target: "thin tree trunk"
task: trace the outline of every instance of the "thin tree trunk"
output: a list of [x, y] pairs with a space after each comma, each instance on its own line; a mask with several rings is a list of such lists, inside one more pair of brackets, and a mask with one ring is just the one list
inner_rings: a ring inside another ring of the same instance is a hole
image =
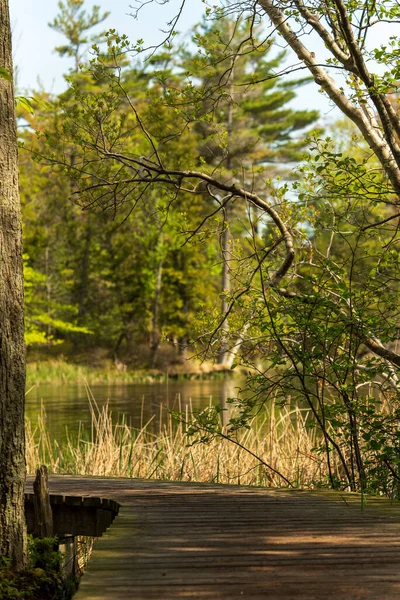
[[163, 261], [161, 258], [157, 268], [156, 283], [155, 296], [154, 294], [153, 305], [152, 332], [151, 337], [151, 363], [153, 369], [156, 363], [157, 353], [159, 348], [161, 337], [160, 329], [159, 324], [159, 308], [162, 286], [162, 281]]
[[[46, 312], [49, 319], [51, 318], [51, 284], [50, 280], [49, 257], [49, 249], [50, 248], [46, 247], [45, 254], [45, 264], [46, 286]], [[52, 332], [52, 328], [50, 322], [47, 325], [47, 331], [46, 333], [48, 346], [51, 344], [50, 340]]]
[[[17, 138], [13, 84], [1, 77], [0, 82], [0, 555], [12, 558], [14, 568], [21, 569], [26, 563], [26, 529], [24, 511], [25, 461], [24, 412], [25, 374], [25, 355], [23, 309], [23, 277], [21, 220], [18, 183], [18, 161]], [[11, 35], [8, 0], [0, 0], [0, 66], [12, 74], [13, 70], [12, 63]]]
[[78, 317], [82, 323], [87, 311], [87, 303], [89, 284], [89, 269], [90, 255], [92, 236], [92, 230], [89, 215], [85, 215], [84, 221], [86, 229], [84, 243], [83, 254], [81, 260], [81, 271], [80, 284], [78, 296]]
[[[80, 219], [83, 230], [83, 247], [82, 254], [80, 258], [80, 277], [79, 286], [77, 292], [78, 316], [79, 322], [84, 325], [84, 318], [87, 312], [87, 303], [89, 284], [89, 277], [90, 255], [92, 243], [92, 221], [89, 213], [84, 211], [80, 213]], [[70, 182], [70, 191], [71, 197], [78, 191], [78, 187], [75, 181], [71, 179]], [[76, 155], [73, 151], [70, 156], [70, 164], [72, 168], [75, 166], [76, 160]]]
[[[224, 210], [224, 229], [221, 240], [223, 264], [222, 275], [222, 304], [221, 308], [222, 316], [226, 315], [229, 307], [227, 296], [230, 292], [231, 288], [230, 261], [231, 257], [230, 245], [231, 237], [230, 228], [231, 206], [227, 204]], [[229, 87], [230, 101], [228, 109], [227, 128], [227, 143], [228, 153], [226, 165], [229, 173], [232, 167], [231, 152], [230, 144], [233, 131], [233, 86], [232, 83]], [[229, 323], [226, 317], [221, 325], [221, 344], [218, 357], [218, 364], [225, 364], [228, 356], [228, 345]], [[231, 78], [234, 79], [234, 69], [232, 66]]]
[[221, 412], [221, 423], [224, 428], [228, 424], [230, 417], [230, 409], [231, 405], [227, 401], [235, 396], [235, 386], [234, 379], [228, 374], [224, 374], [221, 390], [220, 403], [222, 411]]
[[[230, 264], [231, 253], [230, 250], [230, 240], [231, 236], [229, 227], [230, 221], [230, 209], [229, 205], [226, 205], [224, 213], [224, 230], [222, 236], [221, 245], [223, 261], [222, 276], [222, 297], [221, 310], [222, 316], [226, 315], [229, 307], [228, 296], [231, 289]], [[218, 359], [218, 364], [225, 364], [228, 356], [228, 343], [229, 325], [227, 317], [221, 325], [221, 344]]]
[[242, 328], [236, 340], [233, 345], [231, 345], [224, 364], [229, 368], [231, 368], [240, 350], [244, 340], [244, 337], [249, 328], [251, 323], [247, 321]]

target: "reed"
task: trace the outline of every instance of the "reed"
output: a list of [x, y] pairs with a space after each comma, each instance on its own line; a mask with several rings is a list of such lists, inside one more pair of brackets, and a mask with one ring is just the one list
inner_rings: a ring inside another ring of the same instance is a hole
[[[230, 483], [261, 486], [280, 486], [287, 485], [279, 476], [259, 461], [254, 455], [259, 457], [287, 478], [296, 487], [316, 487], [327, 483], [328, 470], [324, 454], [319, 454], [314, 450], [318, 442], [316, 430], [308, 425], [309, 413], [299, 408], [273, 410], [262, 420], [254, 420], [251, 427], [234, 439], [238, 444], [226, 440], [216, 439], [206, 444], [189, 445], [184, 423], [176, 424], [164, 408], [157, 433], [151, 431], [150, 421], [137, 429], [130, 428], [122, 419], [116, 425], [108, 406], [98, 407], [91, 395], [89, 401], [92, 423], [90, 431], [85, 431], [81, 428], [77, 437], [60, 444], [50, 436], [46, 429], [44, 412], [40, 418], [35, 429], [28, 419], [26, 428], [28, 473], [34, 473], [37, 465], [46, 463], [51, 472], [76, 474], [219, 483]], [[191, 416], [188, 409], [187, 420]]]

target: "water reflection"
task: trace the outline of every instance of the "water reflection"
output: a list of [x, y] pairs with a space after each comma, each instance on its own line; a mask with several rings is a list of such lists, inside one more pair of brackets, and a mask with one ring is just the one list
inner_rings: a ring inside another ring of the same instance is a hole
[[[154, 417], [149, 427], [154, 431], [159, 430], [160, 420], [165, 419], [166, 409], [186, 411], [186, 407], [197, 409], [203, 408], [210, 404], [219, 404], [228, 410], [222, 412], [225, 422], [228, 418], [229, 410], [227, 399], [236, 395], [241, 381], [228, 374], [223, 378], [211, 380], [177, 381], [173, 380], [151, 383], [92, 385], [89, 392], [93, 397], [100, 408], [108, 403], [116, 421], [125, 414], [128, 425], [135, 427], [139, 427]], [[91, 423], [89, 407], [88, 391], [84, 384], [72, 384], [58, 385], [44, 384], [36, 386], [28, 392], [26, 399], [26, 414], [36, 424], [43, 404], [46, 415], [46, 427], [52, 437], [62, 441], [68, 435], [77, 436], [80, 421], [88, 430]]]

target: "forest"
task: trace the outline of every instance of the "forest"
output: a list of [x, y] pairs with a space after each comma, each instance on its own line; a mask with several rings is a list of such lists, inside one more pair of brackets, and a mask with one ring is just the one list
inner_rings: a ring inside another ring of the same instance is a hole
[[[233, 297], [244, 285], [245, 278], [239, 276], [240, 266], [254, 252], [270, 245], [264, 215], [255, 209], [250, 214], [234, 200], [229, 204], [223, 194], [215, 195], [209, 186], [177, 197], [162, 184], [140, 189], [140, 202], [131, 184], [125, 183], [123, 167], [103, 174], [110, 182], [117, 176], [119, 189], [94, 193], [96, 188], [82, 192], [82, 158], [74, 146], [87, 117], [91, 136], [97, 123], [111, 139], [114, 150], [123, 147], [127, 155], [146, 153], [146, 140], [135, 124], [136, 114], [152, 137], [168, 136], [168, 161], [176, 167], [203, 164], [212, 171], [223, 168], [223, 180], [240, 179], [248, 169], [253, 192], [265, 184], [266, 178], [271, 179], [271, 194], [282, 194], [271, 178], [293, 179], [295, 162], [301, 160], [312, 125], [316, 125], [318, 114], [316, 110], [294, 110], [296, 88], [307, 83], [307, 79], [287, 80], [284, 84], [267, 76], [283, 64], [285, 53], [255, 39], [258, 51], [238, 56], [229, 79], [230, 93], [221, 94], [221, 85], [231, 61], [232, 45], [238, 46], [249, 36], [250, 23], [226, 17], [216, 23], [204, 21], [194, 28], [190, 39], [178, 47], [166, 44], [143, 63], [125, 58], [126, 39], [114, 33], [96, 37], [102, 70], [109, 68], [108, 61], [118, 61], [118, 81], [112, 83], [97, 71], [101, 65], [82, 64], [81, 59], [91, 28], [103, 20], [104, 14], [79, 12], [82, 2], [67, 2], [51, 26], [64, 35], [66, 44], [56, 51], [73, 58], [76, 67], [65, 75], [70, 88], [57, 99], [42, 91], [34, 93], [31, 109], [21, 102], [21, 197], [23, 214], [26, 303], [26, 339], [30, 356], [57, 355], [104, 355], [135, 369], [163, 366], [160, 345], [164, 346], [164, 361], [179, 361], [188, 346], [200, 342], [194, 353], [205, 350], [204, 332], [217, 325]], [[220, 364], [233, 364], [234, 351], [227, 356], [228, 340], [211, 353]], [[234, 317], [230, 325], [230, 338], [249, 326], [249, 318]], [[249, 86], [247, 80], [249, 72], [256, 79], [264, 80]], [[180, 114], [175, 102], [182, 102], [187, 108]], [[204, 65], [206, 60], [213, 64], [206, 72]], [[188, 72], [192, 78], [188, 89]]]
[[[145, 41], [105, 27], [108, 14], [99, 6], [88, 8], [83, 0], [61, 0], [50, 27], [63, 36], [64, 43], [54, 50], [66, 60], [65, 91], [56, 96], [42, 87], [16, 98], [19, 156], [19, 186], [23, 241], [25, 336], [29, 380], [39, 368], [87, 367], [92, 374], [107, 370], [126, 378], [204, 373], [227, 378], [241, 376], [240, 386], [224, 406], [216, 403], [189, 414], [174, 408], [152, 446], [152, 431], [139, 435], [125, 424], [116, 430], [110, 413], [92, 407], [98, 427], [111, 432], [101, 454], [93, 438], [89, 460], [78, 439], [75, 451], [49, 443], [43, 422], [38, 431], [26, 425], [28, 471], [44, 462], [59, 472], [244, 483], [294, 487], [327, 488], [399, 498], [400, 471], [399, 232], [400, 174], [399, 51], [395, 33], [400, 15], [398, 3], [337, 0], [287, 3], [280, 0], [228, 1], [205, 7], [203, 18], [186, 37], [179, 36], [179, 13], [171, 22], [162, 44], [149, 49]], [[14, 381], [2, 410], [21, 392], [22, 362], [13, 376], [15, 350], [2, 345], [4, 381]], [[338, 109], [330, 123], [321, 118], [313, 99], [320, 92]], [[4, 291], [8, 270], [4, 260], [2, 310], [9, 320], [0, 329], [8, 332], [15, 320]], [[22, 441], [21, 463], [9, 474], [20, 491], [25, 463]], [[0, 440], [0, 445], [23, 428], [23, 410], [14, 416], [19, 425]], [[137, 472], [133, 452], [147, 457], [145, 472]], [[308, 109], [299, 108], [297, 93], [308, 90]], [[9, 86], [8, 63], [3, 61], [0, 85]], [[240, 474], [234, 465], [243, 453], [247, 461]], [[0, 544], [0, 554], [10, 555], [10, 546]], [[104, 455], [120, 457], [106, 465]], [[4, 452], [0, 472], [10, 459]], [[18, 564], [23, 553], [11, 553]]]

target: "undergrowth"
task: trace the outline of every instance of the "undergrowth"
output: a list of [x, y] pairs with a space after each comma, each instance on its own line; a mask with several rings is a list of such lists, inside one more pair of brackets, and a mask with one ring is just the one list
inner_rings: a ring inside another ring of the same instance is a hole
[[35, 538], [28, 536], [28, 565], [25, 570], [17, 572], [12, 570], [10, 560], [0, 556], [0, 600], [69, 600], [76, 591], [76, 583], [73, 579], [64, 577], [62, 571], [63, 555], [55, 549], [57, 545], [57, 538]]

